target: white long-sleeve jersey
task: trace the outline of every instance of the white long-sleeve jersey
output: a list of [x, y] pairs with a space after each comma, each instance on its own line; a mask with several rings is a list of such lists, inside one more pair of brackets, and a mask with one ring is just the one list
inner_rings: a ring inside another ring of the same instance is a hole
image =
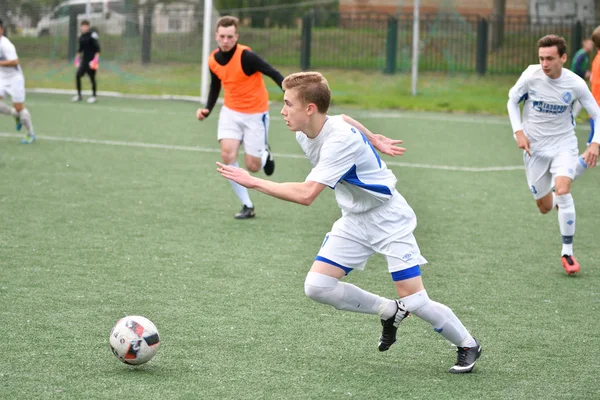
[[310, 140], [303, 132], [296, 132], [297, 140], [313, 167], [306, 180], [321, 183], [335, 189], [335, 195], [339, 206], [344, 212], [357, 213], [366, 212], [386, 202], [395, 195], [399, 195], [395, 188], [397, 180], [393, 172], [389, 170], [372, 145], [362, 133], [344, 121], [341, 116], [329, 116], [318, 136]]
[[[539, 63], [528, 67], [522, 74], [515, 85], [509, 90], [509, 98], [507, 106], [513, 132], [522, 130], [529, 139], [531, 151], [542, 153], [552, 153], [561, 148], [577, 148], [577, 139], [575, 135], [575, 121], [573, 113], [573, 105], [578, 99], [595, 123], [600, 115], [600, 109], [584, 80], [569, 70], [563, 68], [560, 78], [554, 79], [547, 76], [543, 71]], [[520, 102], [524, 102], [522, 120], [519, 106]], [[600, 135], [595, 135], [593, 141], [600, 144]]]

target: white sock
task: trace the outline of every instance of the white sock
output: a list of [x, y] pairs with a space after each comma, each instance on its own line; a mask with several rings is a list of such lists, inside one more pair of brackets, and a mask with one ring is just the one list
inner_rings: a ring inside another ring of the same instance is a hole
[[17, 113], [15, 109], [9, 106], [1, 100], [0, 101], [0, 114], [8, 115], [13, 116], [17, 116]]
[[21, 111], [18, 115], [20, 119], [20, 121], [26, 129], [28, 133], [29, 134], [33, 136], [34, 136], [32, 120], [31, 122], [31, 116], [27, 108], [25, 108], [21, 110]]
[[269, 152], [265, 149], [261, 157], [261, 168], [265, 168], [264, 167], [269, 157]]
[[354, 285], [342, 282], [335, 278], [322, 274], [314, 272], [308, 272], [305, 282], [305, 293], [308, 297], [317, 302], [330, 305], [339, 310], [343, 310], [376, 315], [383, 319], [391, 317], [396, 310], [395, 302], [391, 300], [381, 297], [361, 289]]
[[[243, 204], [250, 208], [253, 208], [253, 204], [249, 196], [249, 193], [247, 189], [243, 186], [233, 181], [229, 180], [230, 183], [233, 189], [237, 196]], [[232, 164], [229, 165], [236, 167], [240, 167], [237, 161]]]
[[587, 167], [587, 165], [581, 156], [578, 159], [578, 161], [575, 172], [574, 180], [578, 178], [586, 171]]
[[431, 324], [436, 332], [440, 333], [442, 336], [458, 347], [474, 347], [476, 343], [474, 339], [450, 308], [440, 303], [430, 300], [425, 289], [421, 291], [401, 299], [409, 312]]
[[572, 195], [569, 193], [564, 195], [556, 196], [556, 203], [559, 207], [558, 212], [558, 220], [563, 243], [562, 251], [561, 255], [573, 255], [573, 237], [575, 233], [576, 215], [574, 203]]

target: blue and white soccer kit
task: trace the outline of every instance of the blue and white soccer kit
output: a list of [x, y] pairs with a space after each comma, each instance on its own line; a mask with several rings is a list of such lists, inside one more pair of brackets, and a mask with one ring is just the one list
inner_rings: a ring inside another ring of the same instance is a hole
[[369, 257], [375, 253], [380, 253], [386, 257], [389, 271], [396, 281], [420, 275], [418, 266], [428, 262], [421, 254], [413, 233], [417, 223], [415, 213], [395, 187], [397, 180], [365, 136], [355, 128], [345, 122], [341, 116], [329, 116], [317, 138], [311, 139], [301, 132], [296, 133], [297, 140], [313, 167], [306, 180], [321, 183], [334, 189], [337, 202], [342, 211], [342, 217], [335, 222], [331, 230], [326, 236], [316, 259], [339, 267], [347, 271], [353, 269], [363, 269]]
[[[6, 94], [10, 95], [13, 103], [23, 103], [25, 100], [25, 80], [20, 65], [8, 67], [6, 66], [0, 66], [0, 97], [5, 97]], [[6, 61], [10, 61], [18, 59], [17, 53], [15, 47], [9, 39], [4, 36], [0, 36], [0, 60]]]
[[[578, 157], [578, 144], [574, 129], [575, 123], [573, 112], [574, 103], [578, 100], [594, 120], [600, 116], [600, 110], [585, 81], [574, 73], [563, 68], [560, 78], [552, 79], [543, 72], [540, 64], [529, 66], [509, 92], [508, 109], [513, 131], [522, 130], [530, 141], [531, 158], [525, 151], [523, 155], [528, 184], [535, 199], [540, 199], [552, 190], [556, 176], [564, 176], [574, 179]], [[522, 121], [519, 108], [519, 102], [524, 102]]]

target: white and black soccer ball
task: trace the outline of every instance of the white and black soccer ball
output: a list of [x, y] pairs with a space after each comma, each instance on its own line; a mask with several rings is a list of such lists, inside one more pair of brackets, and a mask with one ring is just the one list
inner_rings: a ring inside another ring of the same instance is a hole
[[159, 333], [156, 327], [151, 321], [144, 317], [140, 316], [126, 316], [118, 321], [111, 331], [109, 341], [112, 353], [121, 361], [127, 364], [136, 365], [145, 363], [154, 357], [160, 345]]

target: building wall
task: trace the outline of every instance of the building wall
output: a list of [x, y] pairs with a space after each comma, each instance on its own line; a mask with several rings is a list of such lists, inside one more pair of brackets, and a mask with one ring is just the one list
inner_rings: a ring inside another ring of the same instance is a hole
[[[477, 14], [486, 16], [492, 13], [494, 0], [420, 0], [420, 9], [421, 13], [427, 13], [438, 12], [443, 9], [456, 11], [462, 14]], [[339, 0], [340, 12], [364, 12], [369, 11], [390, 13], [405, 12], [411, 12], [413, 9], [413, 0]], [[528, 15], [529, 0], [506, 0], [506, 15]]]

